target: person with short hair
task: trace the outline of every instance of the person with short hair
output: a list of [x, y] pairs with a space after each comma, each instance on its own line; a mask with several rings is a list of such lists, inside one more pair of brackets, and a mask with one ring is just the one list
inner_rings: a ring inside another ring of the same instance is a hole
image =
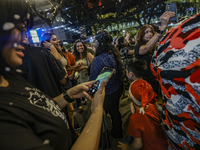
[[[136, 59], [137, 60], [131, 60], [128, 64], [126, 70], [126, 75], [129, 80], [132, 81], [131, 85], [138, 80], [140, 80], [140, 82], [141, 82], [146, 86], [148, 86], [151, 90], [152, 86], [149, 83], [142, 79], [142, 77], [147, 68], [147, 65], [145, 61], [144, 60], [140, 60]], [[154, 91], [153, 93], [148, 93], [151, 94], [156, 97], [152, 99], [151, 102], [153, 104], [157, 107], [158, 107], [157, 101], [159, 100], [156, 99], [157, 95]], [[131, 95], [129, 91], [129, 96]], [[130, 90], [130, 88], [129, 86], [129, 90]], [[143, 112], [144, 114], [144, 111]]]
[[168, 145], [167, 140], [164, 133], [161, 128], [161, 121], [159, 113], [157, 107], [150, 103], [153, 103], [158, 100], [156, 98], [157, 94], [153, 91], [153, 89], [150, 84], [141, 78], [143, 73], [146, 68], [146, 64], [144, 61], [138, 60], [134, 60], [136, 61], [131, 61], [128, 65], [126, 72], [129, 79], [134, 80], [131, 84], [129, 89], [129, 93], [131, 101], [131, 110], [132, 114], [129, 120], [128, 131], [127, 129], [127, 134], [134, 138], [134, 139], [130, 145], [120, 142], [119, 143], [118, 147], [120, 147], [124, 150], [138, 149], [145, 150], [167, 150]]

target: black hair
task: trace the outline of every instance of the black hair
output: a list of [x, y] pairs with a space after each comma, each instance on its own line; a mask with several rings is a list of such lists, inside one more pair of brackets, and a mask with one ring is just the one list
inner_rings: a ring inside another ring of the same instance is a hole
[[[33, 23], [33, 15], [31, 14], [31, 10], [27, 3], [23, 0], [0, 0], [0, 44], [0, 75], [8, 76], [8, 75], [17, 73], [16, 72], [16, 70], [9, 65], [4, 59], [2, 55], [2, 51], [5, 45], [9, 42], [13, 29], [17, 29], [22, 32], [25, 32], [21, 29], [29, 29], [32, 27]], [[23, 24], [25, 23], [25, 20], [27, 24]], [[18, 43], [21, 44], [23, 43]], [[6, 69], [7, 71], [4, 70]], [[9, 13], [8, 11], [9, 9]]]
[[50, 38], [51, 39], [53, 35], [56, 35], [53, 33], [45, 33], [40, 37], [42, 38], [41, 45], [43, 47], [45, 47], [43, 43], [44, 43], [44, 41], [50, 42]]
[[120, 53], [116, 47], [112, 45], [112, 37], [108, 31], [106, 30], [103, 30], [99, 31], [95, 37], [95, 38], [98, 42], [98, 46], [96, 50], [95, 56], [97, 56], [104, 53], [113, 53], [114, 55], [115, 61], [116, 59], [119, 75], [119, 77], [121, 77], [123, 73], [123, 70], [121, 57]]
[[59, 44], [62, 48], [63, 46], [63, 41], [59, 41]]
[[59, 41], [59, 45], [61, 46], [62, 50], [62, 52], [66, 53], [66, 50], [63, 44], [63, 41]]
[[122, 49], [123, 48], [127, 46], [121, 43], [124, 43], [124, 39], [126, 39], [122, 36], [118, 38], [118, 45], [117, 46], [118, 50]]
[[147, 65], [146, 61], [140, 59], [136, 59], [134, 60], [130, 60], [128, 64], [126, 70], [127, 68], [128, 72], [133, 72], [137, 78], [138, 76], [139, 78], [143, 76], [144, 73], [147, 69]]
[[78, 52], [76, 47], [77, 43], [81, 42], [83, 44], [84, 48], [84, 50], [82, 54], [84, 59], [85, 58], [87, 57], [87, 53], [88, 51], [86, 46], [84, 42], [85, 41], [83, 41], [79, 39], [77, 40], [76, 40], [73, 48], [73, 52], [75, 59], [75, 60], [79, 60], [80, 58], [80, 53]]
[[[22, 25], [20, 24], [27, 20], [27, 28], [29, 29], [32, 27], [33, 23], [33, 15], [32, 17], [30, 8], [25, 1], [21, 0], [1, 0], [0, 3], [0, 40], [0, 48], [2, 49], [8, 41], [9, 40], [12, 29], [16, 28]], [[5, 24], [7, 23], [14, 28], [6, 29], [5, 30], [6, 25], [7, 27], [9, 26]], [[28, 16], [29, 18], [26, 17]], [[9, 9], [9, 13], [8, 11]], [[25, 28], [24, 26], [23, 28]]]

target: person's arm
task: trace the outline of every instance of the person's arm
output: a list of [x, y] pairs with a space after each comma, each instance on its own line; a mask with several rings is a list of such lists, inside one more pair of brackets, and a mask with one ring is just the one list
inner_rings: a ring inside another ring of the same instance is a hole
[[[86, 82], [73, 87], [66, 91], [70, 98], [73, 99], [85, 97], [85, 96], [89, 98], [90, 99], [92, 98], [87, 94], [86, 93], [92, 85], [94, 81], [89, 81], [91, 82]], [[60, 94], [60, 95], [54, 98], [53, 99], [57, 102], [61, 109], [62, 109], [67, 106], [68, 102], [64, 99], [63, 94]]]
[[131, 148], [136, 150], [140, 149], [143, 145], [141, 136], [140, 138], [134, 138], [134, 140], [131, 144], [130, 146]]
[[[161, 35], [162, 34], [156, 33], [147, 43], [146, 45], [142, 45], [139, 50], [139, 54], [141, 55], [145, 55], [146, 54], [150, 51], [151, 51], [154, 46], [158, 41]], [[168, 24], [170, 18], [174, 16], [174, 12], [167, 11], [160, 17], [161, 23], [161, 27], [159, 29], [160, 31], [164, 31], [166, 28]]]
[[142, 148], [143, 144], [142, 142], [142, 138], [134, 138], [134, 140], [129, 146], [127, 143], [117, 142], [119, 143], [118, 147], [119, 147], [123, 150], [140, 150], [138, 149]]
[[90, 64], [91, 64], [94, 57], [91, 53], [87, 53], [87, 56], [90, 62]]
[[72, 71], [72, 73], [67, 77], [72, 80], [74, 78], [75, 71], [76, 70]]
[[92, 113], [83, 130], [81, 134], [77, 140], [72, 147], [71, 150], [77, 150], [81, 149], [82, 150], [97, 150], [99, 145], [100, 136], [101, 132], [102, 119], [103, 111], [103, 104], [105, 96], [105, 82], [102, 82], [99, 89], [95, 95], [92, 105], [91, 109]]
[[77, 69], [82, 65], [78, 64], [74, 66], [66, 66], [67, 71], [72, 71]]
[[130, 35], [129, 31], [128, 30], [125, 38], [128, 43], [129, 43]]
[[58, 52], [56, 48], [55, 49], [54, 45], [49, 42], [45, 41], [43, 43], [46, 48], [50, 49], [52, 54], [56, 59], [57, 60], [59, 61], [62, 57]]
[[83, 69], [88, 69], [88, 66], [82, 65], [80, 67], [76, 68], [76, 71], [85, 70]]
[[151, 51], [154, 46], [158, 41], [159, 38], [161, 34], [157, 33], [149, 40], [149, 41], [146, 45], [142, 45], [139, 50], [139, 54], [141, 55], [145, 55], [146, 54], [150, 51]]
[[61, 85], [66, 85], [67, 84], [66, 77], [66, 75], [64, 78], [59, 81]]
[[135, 53], [135, 51], [133, 50], [129, 50], [128, 53], [128, 55], [134, 55]]

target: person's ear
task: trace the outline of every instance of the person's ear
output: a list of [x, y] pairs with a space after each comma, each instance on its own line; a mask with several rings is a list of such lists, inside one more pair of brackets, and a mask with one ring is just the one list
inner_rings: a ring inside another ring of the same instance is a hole
[[129, 74], [131, 77], [135, 75], [134, 74], [133, 72], [129, 72]]

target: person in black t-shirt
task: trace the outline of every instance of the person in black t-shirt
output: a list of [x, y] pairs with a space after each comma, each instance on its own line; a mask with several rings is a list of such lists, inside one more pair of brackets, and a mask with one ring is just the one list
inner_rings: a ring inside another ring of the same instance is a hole
[[150, 65], [152, 56], [153, 53], [156, 48], [156, 44], [158, 41], [161, 35], [166, 28], [168, 24], [170, 18], [174, 16], [174, 12], [167, 11], [160, 17], [161, 23], [161, 27], [157, 31], [155, 34], [153, 27], [150, 25], [145, 25], [140, 28], [138, 33], [137, 36], [137, 42], [136, 40], [137, 45], [135, 47], [135, 58], [138, 59], [142, 59], [146, 61], [147, 63], [147, 71], [144, 73], [143, 78], [145, 80], [150, 83], [156, 93], [158, 94], [158, 87], [159, 85], [152, 73], [150, 69]]
[[56, 97], [62, 93], [62, 91], [61, 86], [63, 78], [65, 81], [65, 77], [66, 73], [62, 66], [55, 58], [51, 53], [44, 48], [40, 47], [25, 46], [25, 51], [23, 52], [25, 56], [23, 58], [23, 63], [20, 67], [24, 72], [23, 77], [27, 80], [33, 85], [38, 88], [42, 91], [47, 94], [51, 97]]
[[[67, 149], [75, 150], [80, 149], [84, 150], [93, 149], [97, 149], [99, 142], [102, 121], [103, 109], [103, 105], [105, 94], [105, 82], [102, 83], [93, 100], [86, 92], [93, 83], [93, 81], [81, 84], [74, 87], [59, 95], [53, 99], [33, 86], [25, 80], [18, 74], [22, 71], [16, 68], [22, 64], [22, 59], [24, 55], [23, 51], [26, 49], [22, 45], [21, 33], [30, 25], [29, 17], [31, 16], [26, 2], [22, 0], [20, 1], [7, 0], [5, 1], [0, 1], [0, 80], [0, 142], [1, 140], [0, 149], [8, 150], [13, 149], [19, 150], [23, 149], [54, 150], [52, 149], [61, 150], [69, 150]], [[69, 124], [61, 110], [70, 102], [75, 98], [80, 98], [86, 96], [93, 101], [92, 108], [92, 113], [86, 125], [78, 139], [74, 144], [71, 138], [71, 133], [69, 129]], [[10, 13], [7, 13], [8, 9]]]

